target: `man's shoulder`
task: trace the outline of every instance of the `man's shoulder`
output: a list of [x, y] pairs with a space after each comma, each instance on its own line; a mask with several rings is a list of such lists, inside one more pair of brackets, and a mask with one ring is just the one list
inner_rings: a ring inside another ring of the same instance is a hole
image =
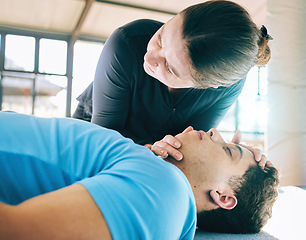
[[[135, 172], [142, 173], [143, 177], [147, 178], [148, 177], [147, 181], [163, 181], [167, 179], [167, 181], [173, 181], [172, 183], [181, 187], [188, 183], [188, 181], [184, 174], [183, 174], [179, 168], [157, 156], [147, 148], [143, 146], [130, 142], [126, 142], [127, 146], [125, 147], [125, 151], [122, 152], [123, 159], [120, 163], [122, 170], [131, 168]], [[183, 182], [186, 184], [182, 185], [182, 183]], [[139, 175], [136, 176], [139, 177]]]
[[[148, 149], [144, 147], [135, 145], [133, 149], [134, 154], [126, 161], [124, 160], [119, 163], [120, 166], [118, 172], [123, 178], [128, 179], [131, 184], [130, 187], [135, 187], [135, 191], [139, 189], [140, 190], [139, 194], [149, 194], [154, 189], [156, 201], [162, 201], [165, 205], [163, 206], [171, 205], [175, 208], [176, 204], [179, 204], [185, 214], [195, 208], [195, 200], [189, 181], [181, 170], [172, 164], [156, 156]], [[167, 210], [170, 218], [177, 214], [174, 210], [174, 212]], [[161, 205], [160, 206], [161, 210], [164, 207]], [[129, 154], [124, 155], [129, 157]], [[148, 189], [152, 189], [149, 192]]]
[[[142, 146], [127, 143], [122, 149], [122, 153], [117, 162], [108, 169], [104, 170], [98, 175], [90, 179], [86, 179], [81, 182], [88, 190], [97, 203], [115, 237], [123, 237], [125, 232], [127, 238], [135, 239], [137, 238], [144, 239], [149, 236], [153, 239], [180, 239], [187, 235], [193, 236], [195, 227], [196, 211], [195, 202], [192, 190], [184, 174], [176, 167], [151, 153], [150, 150]], [[114, 206], [121, 206], [115, 211]], [[122, 219], [123, 214], [126, 218]]]

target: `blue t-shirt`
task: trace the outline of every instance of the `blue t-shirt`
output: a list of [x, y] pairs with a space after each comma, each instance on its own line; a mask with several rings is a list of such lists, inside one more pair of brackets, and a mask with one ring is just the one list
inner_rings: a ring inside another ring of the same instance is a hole
[[17, 204], [32, 197], [64, 187], [74, 183], [80, 183], [89, 191], [106, 220], [114, 239], [193, 239], [196, 226], [196, 211], [195, 200], [190, 186], [185, 176], [178, 168], [156, 156], [148, 148], [135, 144], [132, 140], [122, 137], [118, 132], [76, 119], [42, 118], [14, 113], [0, 112], [0, 201], [10, 204]]

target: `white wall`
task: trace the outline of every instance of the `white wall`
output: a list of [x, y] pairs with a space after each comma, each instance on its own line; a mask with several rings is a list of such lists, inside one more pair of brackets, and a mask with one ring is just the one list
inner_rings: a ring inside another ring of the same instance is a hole
[[271, 43], [272, 49], [272, 58], [269, 64], [268, 83], [268, 103], [269, 109], [268, 113], [267, 136], [267, 151], [268, 157], [281, 171], [281, 185], [293, 185], [306, 186], [306, 25], [306, 0], [268, 0], [268, 12], [267, 25], [268, 31], [274, 39]]

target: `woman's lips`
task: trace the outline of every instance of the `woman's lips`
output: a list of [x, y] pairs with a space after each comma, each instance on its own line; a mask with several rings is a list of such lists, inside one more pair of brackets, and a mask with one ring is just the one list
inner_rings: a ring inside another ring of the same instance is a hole
[[151, 68], [149, 64], [145, 61], [145, 63], [144, 61], [146, 68], [147, 66], [147, 70], [148, 68], [150, 72], [154, 73], [154, 72]]

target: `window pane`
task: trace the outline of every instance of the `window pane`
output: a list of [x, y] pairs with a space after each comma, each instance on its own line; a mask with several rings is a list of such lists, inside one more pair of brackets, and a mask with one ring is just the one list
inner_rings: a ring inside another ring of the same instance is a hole
[[6, 110], [15, 111], [20, 113], [31, 114], [33, 113], [33, 94], [34, 80], [35, 82], [35, 92], [34, 111], [34, 115], [42, 117], [65, 117], [66, 109], [66, 97], [67, 77], [56, 76], [40, 75], [21, 73], [16, 73], [6, 72], [3, 78], [3, 91], [4, 95], [3, 99], [2, 110]]
[[[245, 85], [240, 96], [239, 96], [237, 104], [233, 105], [223, 119], [217, 128], [222, 132], [222, 134], [229, 142], [233, 136], [235, 129], [235, 124], [238, 124], [238, 129], [242, 131], [243, 135], [243, 141], [245, 141], [249, 144], [257, 147], [264, 151], [264, 134], [266, 129], [267, 113], [266, 92], [267, 94], [267, 67], [262, 67], [258, 69], [258, 67], [255, 67], [250, 70]], [[238, 117], [236, 120], [235, 111], [237, 111]], [[259, 78], [259, 84], [258, 81], [258, 76]]]
[[5, 75], [2, 80], [3, 92], [3, 97], [2, 110], [6, 110], [15, 111], [19, 113], [30, 114], [32, 113], [32, 108], [33, 100], [32, 96], [33, 82], [33, 76], [29, 74], [16, 74], [14, 75]]
[[42, 117], [65, 117], [66, 111], [66, 101], [67, 95], [66, 91], [67, 83], [67, 77], [55, 76], [39, 75], [36, 79], [36, 83], [35, 90], [36, 88], [35, 109], [35, 115]]
[[67, 42], [58, 40], [45, 39], [41, 39], [40, 41], [39, 66], [39, 72], [44, 73], [62, 74], [66, 74], [66, 70], [67, 50]]
[[5, 69], [16, 70], [32, 71], [34, 70], [34, 66], [35, 44], [35, 38], [31, 37], [24, 36], [10, 35], [6, 35], [5, 64]]
[[77, 41], [74, 47], [74, 58], [73, 73], [72, 96], [72, 113], [74, 112], [78, 102], [76, 99], [94, 79], [95, 72], [98, 60], [103, 47], [103, 43], [96, 43], [81, 41]]
[[[262, 133], [265, 132], [267, 112], [266, 94], [267, 80], [266, 82], [267, 76], [267, 68], [260, 68], [259, 71], [257, 67], [250, 70], [249, 75], [244, 88], [239, 99], [239, 130], [246, 132], [258, 132]], [[260, 81], [258, 84], [258, 74], [260, 74]]]
[[234, 132], [235, 130], [235, 107], [236, 109], [235, 103], [229, 110], [220, 123], [218, 127], [218, 130], [223, 131], [229, 131]]

